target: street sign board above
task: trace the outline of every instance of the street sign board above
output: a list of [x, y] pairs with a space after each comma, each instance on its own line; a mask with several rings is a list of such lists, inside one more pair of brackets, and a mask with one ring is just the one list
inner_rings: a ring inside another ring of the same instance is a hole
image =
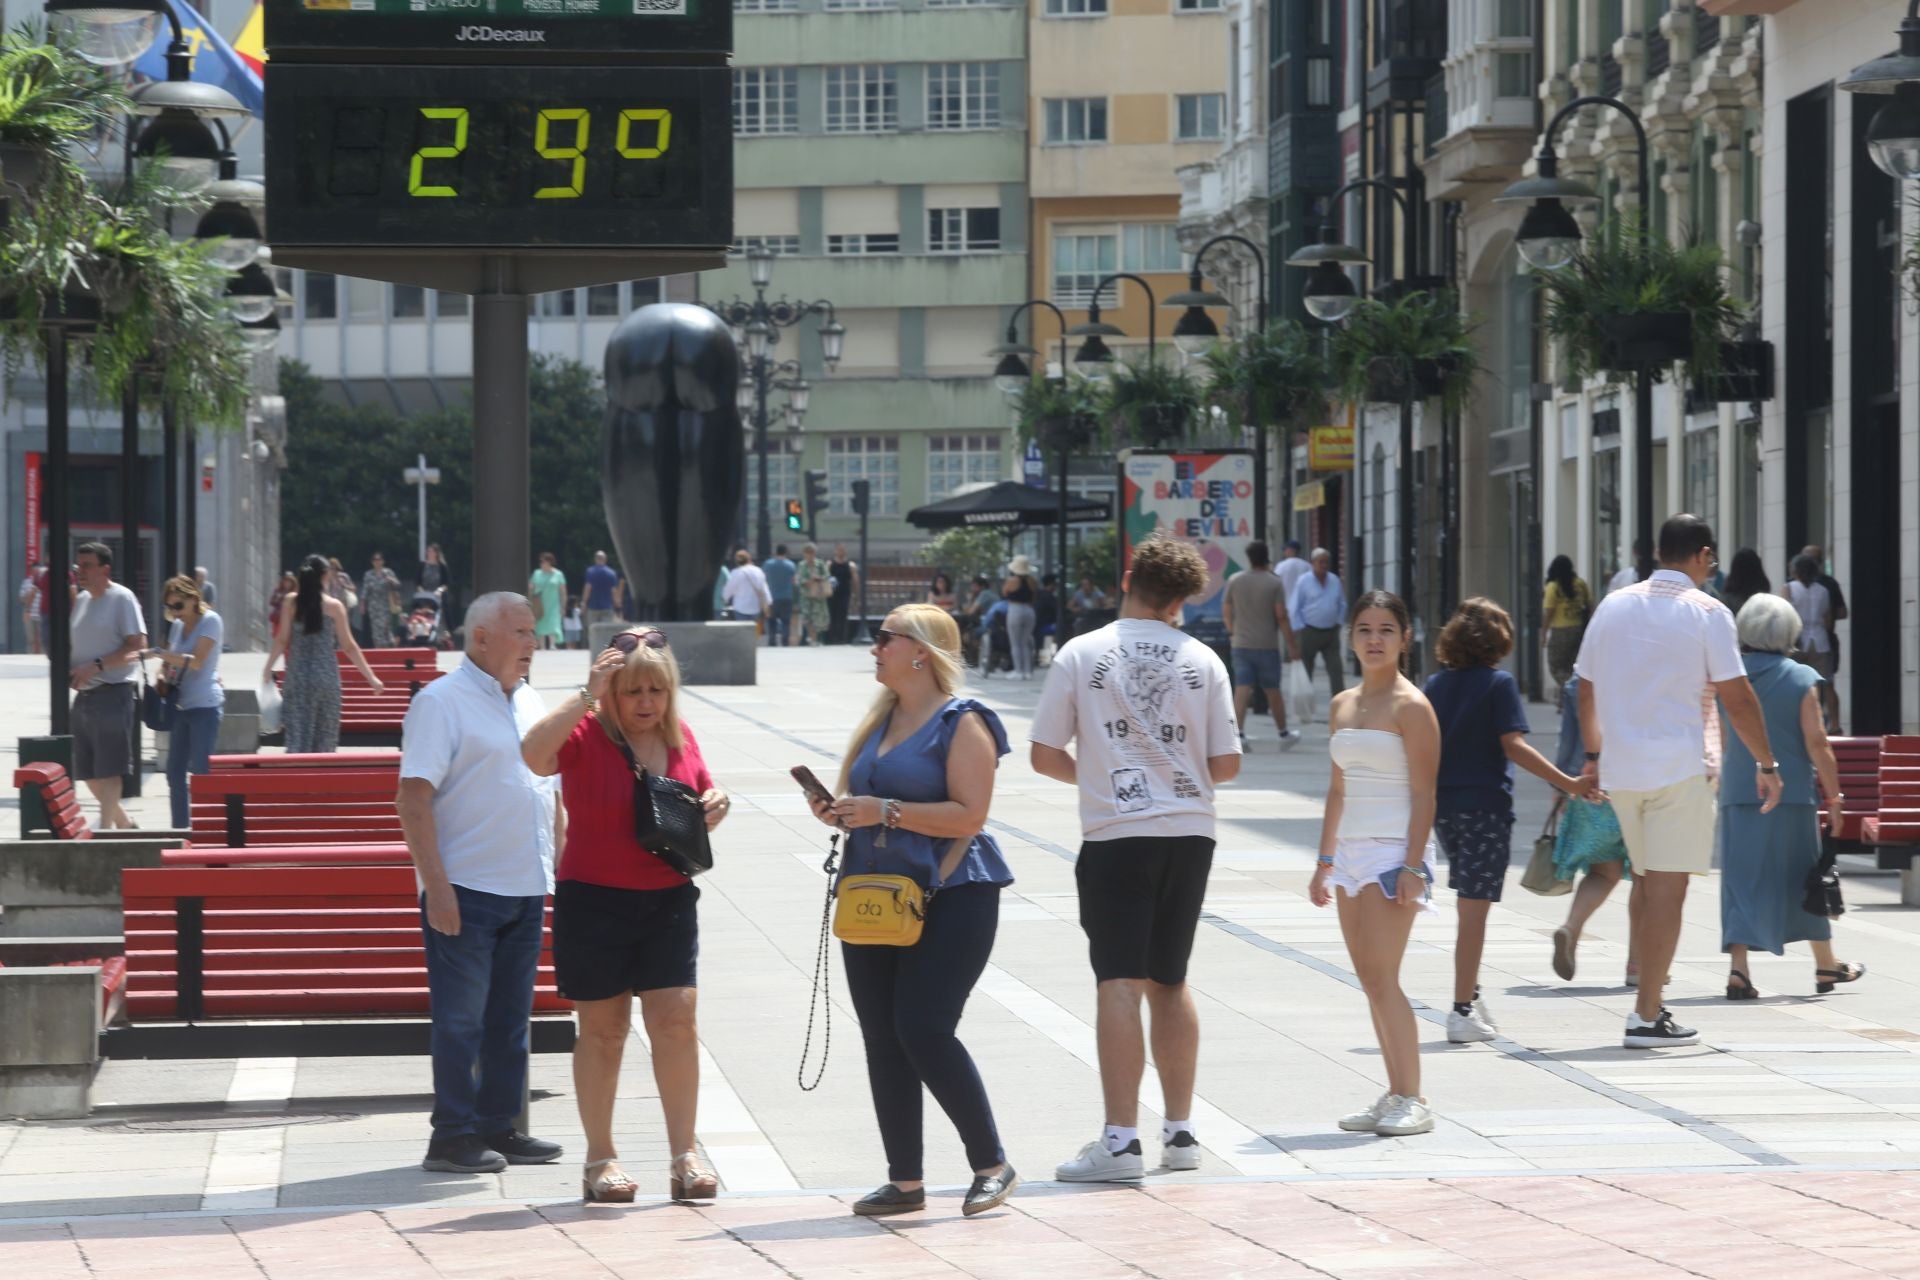
[[732, 9], [729, 0], [267, 0], [265, 42], [274, 61], [351, 53], [369, 60], [422, 60], [422, 54], [522, 62], [582, 54], [631, 61], [635, 56], [704, 54], [724, 56], [730, 50]]

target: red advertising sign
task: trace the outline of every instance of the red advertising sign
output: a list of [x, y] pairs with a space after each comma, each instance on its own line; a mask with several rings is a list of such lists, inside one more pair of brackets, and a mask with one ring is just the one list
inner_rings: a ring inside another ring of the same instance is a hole
[[41, 532], [42, 515], [41, 468], [42, 455], [38, 452], [28, 452], [24, 454], [25, 466], [25, 540], [26, 560], [29, 566], [43, 559]]

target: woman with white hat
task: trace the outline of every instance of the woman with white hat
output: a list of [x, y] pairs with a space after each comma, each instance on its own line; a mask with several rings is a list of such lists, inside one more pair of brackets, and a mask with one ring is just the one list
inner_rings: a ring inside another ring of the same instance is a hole
[[1013, 556], [1002, 589], [1002, 599], [1007, 602], [1006, 626], [1016, 674], [1022, 679], [1031, 679], [1034, 670], [1036, 616], [1034, 606], [1037, 590], [1029, 557], [1024, 554]]

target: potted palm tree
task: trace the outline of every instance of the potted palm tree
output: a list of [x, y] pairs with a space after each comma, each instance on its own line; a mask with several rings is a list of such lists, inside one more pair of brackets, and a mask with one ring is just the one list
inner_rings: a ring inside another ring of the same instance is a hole
[[127, 104], [124, 94], [96, 67], [82, 60], [61, 44], [47, 40], [36, 23], [24, 23], [0, 36], [0, 181], [33, 194], [51, 180], [77, 186], [82, 178], [68, 156], [69, 147], [101, 135]]
[[1101, 415], [1114, 442], [1153, 449], [1174, 444], [1186, 435], [1203, 403], [1199, 383], [1183, 368], [1175, 368], [1148, 357], [1117, 365], [1100, 396]]
[[1479, 365], [1470, 337], [1470, 327], [1451, 290], [1411, 292], [1395, 301], [1362, 300], [1333, 338], [1333, 379], [1344, 396], [1358, 403], [1396, 403], [1441, 398], [1450, 410], [1461, 407]]
[[1052, 455], [1081, 452], [1094, 442], [1098, 429], [1098, 405], [1091, 391], [1082, 384], [1036, 376], [1015, 397], [1016, 430], [1022, 442], [1037, 442], [1045, 453]]
[[1675, 364], [1685, 362], [1688, 376], [1697, 381], [1714, 373], [1721, 363], [1723, 342], [1731, 338], [1743, 317], [1743, 307], [1726, 291], [1723, 256], [1716, 245], [1676, 246], [1662, 236], [1642, 236], [1638, 213], [1614, 219], [1598, 234], [1586, 239], [1567, 267], [1542, 274], [1541, 287], [1546, 296], [1545, 331], [1562, 345], [1569, 371], [1578, 379], [1596, 375], [1625, 377], [1645, 368], [1658, 380]]
[[1330, 386], [1330, 372], [1321, 354], [1319, 338], [1295, 321], [1276, 321], [1263, 331], [1250, 333], [1232, 344], [1218, 344], [1202, 358], [1211, 378], [1205, 395], [1208, 406], [1220, 410], [1231, 430], [1253, 425], [1282, 430], [1301, 425], [1318, 416]]

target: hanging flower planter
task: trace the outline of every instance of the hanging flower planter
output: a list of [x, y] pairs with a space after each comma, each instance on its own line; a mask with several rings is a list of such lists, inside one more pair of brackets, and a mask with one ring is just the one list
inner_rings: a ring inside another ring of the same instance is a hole
[[1690, 313], [1679, 311], [1645, 311], [1596, 316], [1596, 324], [1605, 339], [1600, 359], [1603, 366], [1612, 369], [1632, 369], [1667, 365], [1691, 359], [1694, 353], [1694, 321]]
[[1770, 401], [1776, 394], [1775, 351], [1772, 343], [1758, 340], [1721, 342], [1717, 370], [1694, 378], [1691, 388], [1692, 398], [1701, 403], [1746, 403]]
[[1333, 364], [1340, 392], [1351, 401], [1396, 404], [1440, 398], [1456, 409], [1464, 400], [1478, 366], [1468, 326], [1450, 290], [1412, 293], [1391, 303], [1370, 299], [1359, 304], [1333, 338]]

